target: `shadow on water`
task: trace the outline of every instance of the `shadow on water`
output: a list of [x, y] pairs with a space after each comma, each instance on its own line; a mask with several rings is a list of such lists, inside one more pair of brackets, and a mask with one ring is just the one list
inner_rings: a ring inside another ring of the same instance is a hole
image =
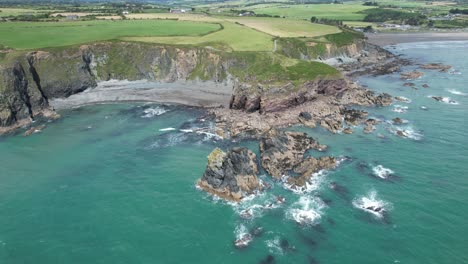
[[259, 264], [272, 264], [276, 263], [275, 259], [273, 255], [267, 255], [264, 259], [260, 260]]

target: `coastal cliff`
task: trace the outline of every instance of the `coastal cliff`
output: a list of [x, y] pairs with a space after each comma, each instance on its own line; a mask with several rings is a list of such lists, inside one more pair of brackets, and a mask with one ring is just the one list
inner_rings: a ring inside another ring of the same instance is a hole
[[[315, 101], [320, 97], [335, 97], [354, 87], [352, 83], [333, 67], [320, 62], [294, 59], [282, 53], [240, 52], [224, 52], [202, 47], [159, 45], [130, 42], [103, 42], [86, 45], [47, 49], [36, 51], [11, 51], [3, 54], [0, 58], [0, 126], [3, 132], [22, 126], [40, 116], [54, 117], [53, 110], [49, 103], [52, 99], [68, 97], [96, 87], [100, 82], [112, 80], [145, 80], [163, 83], [170, 83], [182, 81], [192, 81], [197, 85], [203, 86], [206, 82], [217, 83], [232, 87], [232, 96], [229, 108], [250, 113], [255, 112], [262, 113], [282, 111], [308, 102]], [[353, 53], [364, 47], [357, 44], [363, 42], [359, 40], [349, 46], [341, 47]], [[321, 56], [334, 56], [329, 50]]]

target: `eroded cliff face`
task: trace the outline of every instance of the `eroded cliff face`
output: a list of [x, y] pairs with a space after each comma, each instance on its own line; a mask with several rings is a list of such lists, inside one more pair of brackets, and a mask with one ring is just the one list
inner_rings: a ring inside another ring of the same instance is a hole
[[54, 98], [64, 98], [96, 86], [98, 82], [112, 79], [127, 80], [138, 80], [142, 79], [165, 82], [173, 82], [179, 80], [197, 79], [221, 82], [226, 81], [226, 71], [220, 56], [216, 54], [203, 49], [197, 49], [168, 47], [131, 43], [100, 43], [97, 44], [66, 48], [21, 53], [13, 52], [0, 61], [0, 127], [11, 126], [24, 119], [33, 119], [45, 110], [49, 110], [48, 100]]
[[[333, 72], [332, 76], [321, 75], [299, 80], [285, 80], [286, 76], [291, 76], [288, 67], [283, 65], [277, 54], [226, 53], [204, 48], [165, 46], [151, 44], [120, 42], [105, 42], [93, 44], [28, 52], [12, 51], [0, 59], [0, 127], [17, 126], [21, 120], [31, 120], [45, 113], [50, 113], [49, 100], [56, 98], [64, 98], [96, 86], [98, 82], [112, 79], [123, 80], [144, 80], [166, 82], [173, 82], [184, 80], [208, 81], [228, 84], [234, 88], [230, 108], [253, 112], [274, 112], [315, 100], [319, 96], [335, 96], [348, 88], [350, 84], [333, 68], [323, 64], [324, 72]], [[350, 50], [361, 48], [356, 46]]]

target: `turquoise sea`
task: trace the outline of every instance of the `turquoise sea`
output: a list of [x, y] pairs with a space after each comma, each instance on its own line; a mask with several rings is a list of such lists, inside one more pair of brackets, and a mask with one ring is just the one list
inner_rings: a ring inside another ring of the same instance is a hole
[[[468, 263], [468, 58], [468, 42], [434, 42], [397, 45], [389, 49], [421, 63], [440, 62], [454, 66], [449, 73], [425, 70], [426, 75], [415, 81], [415, 88], [405, 87], [398, 74], [378, 77], [362, 77], [358, 82], [378, 91], [408, 98], [410, 103], [397, 102], [392, 106], [384, 108], [367, 108], [371, 116], [383, 120], [374, 134], [363, 134], [358, 127], [353, 135], [333, 135], [322, 129], [292, 128], [308, 133], [330, 148], [324, 155], [342, 156], [343, 161], [336, 170], [318, 174], [306, 193], [294, 193], [275, 182], [271, 191], [236, 206], [213, 198], [195, 188], [195, 183], [203, 174], [206, 164], [206, 157], [214, 147], [246, 146], [258, 152], [258, 143], [254, 141], [242, 142], [221, 141], [210, 134], [212, 124], [200, 109], [148, 104], [121, 104], [88, 106], [62, 112], [63, 119], [47, 124], [43, 132], [25, 138], [22, 134], [0, 137], [0, 263], [14, 264], [25, 263], [309, 263]], [[259, 227], [263, 230], [246, 249], [236, 249], [232, 242], [242, 233]], [[275, 195], [285, 195], [287, 203], [277, 208], [263, 211], [259, 206], [275, 199]], [[387, 213], [380, 217], [360, 208], [369, 205], [384, 207]], [[309, 225], [299, 225], [294, 219], [302, 214], [314, 219]], [[399, 128], [387, 122], [396, 116], [408, 121]], [[253, 219], [241, 219], [241, 211], [251, 208]], [[396, 129], [402, 130], [408, 137], [402, 138], [395, 135]], [[442, 103], [427, 96], [449, 97]], [[190, 132], [195, 128], [203, 128], [203, 133]], [[271, 181], [264, 174], [261, 179]]]

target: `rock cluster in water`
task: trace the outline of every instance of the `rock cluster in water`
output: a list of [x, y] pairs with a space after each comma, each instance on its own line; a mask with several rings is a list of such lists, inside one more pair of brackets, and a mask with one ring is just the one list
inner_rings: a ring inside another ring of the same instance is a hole
[[[326, 146], [320, 144], [305, 133], [285, 131], [281, 131], [273, 129], [262, 135], [260, 141], [261, 163], [262, 167], [276, 180], [280, 180], [283, 176], [287, 176], [287, 184], [293, 188], [305, 186], [311, 179], [316, 171], [327, 169], [334, 169], [338, 163], [334, 157], [326, 156], [318, 158], [304, 156], [306, 152], [311, 149], [322, 151], [326, 150]], [[230, 201], [239, 201], [247, 195], [252, 194], [263, 189], [263, 185], [257, 178], [258, 169], [256, 163], [256, 155], [251, 151], [246, 148], [234, 148], [225, 153], [217, 147], [208, 157], [208, 164], [204, 174], [198, 183], [199, 187], [208, 192]], [[298, 176], [290, 176], [291, 172]]]
[[236, 201], [240, 201], [243, 197], [263, 188], [256, 175], [258, 174], [258, 169], [256, 159], [256, 155], [251, 151], [246, 148], [234, 148], [227, 152], [227, 153], [216, 147], [208, 156], [208, 163], [204, 175], [198, 182], [198, 186], [204, 190], [227, 200]]

